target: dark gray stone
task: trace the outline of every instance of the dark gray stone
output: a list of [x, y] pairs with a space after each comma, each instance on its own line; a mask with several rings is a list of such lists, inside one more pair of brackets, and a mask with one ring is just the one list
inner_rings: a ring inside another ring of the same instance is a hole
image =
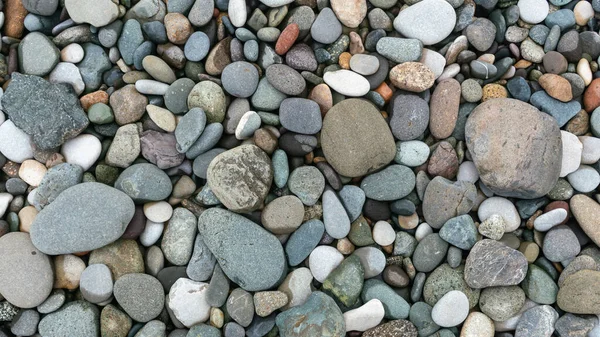
[[429, 123], [429, 107], [426, 101], [416, 95], [406, 94], [399, 94], [394, 98], [388, 109], [391, 115], [390, 126], [392, 133], [396, 138], [403, 141], [416, 139], [424, 133]]
[[488, 239], [483, 239], [475, 244], [467, 257], [465, 267], [465, 280], [470, 287], [477, 289], [496, 286], [502, 286], [517, 285], [525, 278], [528, 267], [527, 259], [522, 253], [507, 246], [497, 241]]

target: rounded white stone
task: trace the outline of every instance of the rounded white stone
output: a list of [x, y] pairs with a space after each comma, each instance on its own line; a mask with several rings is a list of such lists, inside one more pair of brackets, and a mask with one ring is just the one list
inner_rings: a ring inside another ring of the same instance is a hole
[[145, 215], [147, 219], [153, 222], [162, 223], [168, 221], [171, 217], [173, 213], [173, 208], [168, 202], [164, 201], [159, 201], [155, 202], [149, 202], [144, 204], [143, 209]]
[[506, 227], [505, 228], [505, 233], [514, 231], [520, 226], [521, 220], [518, 211], [512, 202], [505, 198], [499, 197], [491, 197], [482, 202], [478, 209], [478, 215], [480, 222], [484, 221], [494, 214], [498, 214], [504, 219]]
[[553, 227], [560, 224], [566, 219], [568, 214], [566, 210], [562, 208], [556, 208], [537, 217], [534, 221], [534, 227], [537, 231], [544, 232], [549, 230]]
[[312, 285], [313, 277], [310, 270], [305, 267], [301, 267], [290, 272], [279, 287], [278, 290], [284, 292], [288, 297], [288, 303], [281, 309], [286, 310], [290, 308], [304, 304], [312, 292]]
[[37, 161], [33, 159], [29, 159], [24, 161], [19, 168], [18, 174], [21, 179], [31, 186], [37, 187], [41, 182], [43, 178], [47, 171], [46, 166]]
[[392, 226], [388, 222], [384, 221], [378, 221], [373, 228], [373, 233], [372, 231], [374, 241], [381, 246], [385, 246], [393, 244], [395, 240], [395, 236], [396, 234]]
[[208, 320], [210, 315], [210, 306], [206, 301], [206, 294], [208, 287], [207, 283], [193, 281], [186, 278], [179, 278], [173, 285], [169, 292], [169, 297], [168, 306], [179, 321], [188, 328]]
[[154, 80], [144, 79], [140, 79], [135, 82], [135, 87], [138, 92], [143, 94], [154, 95], [165, 95], [170, 85]]
[[435, 323], [441, 327], [453, 327], [462, 323], [467, 317], [469, 313], [469, 302], [467, 297], [463, 292], [456, 290], [452, 290], [447, 293], [441, 298], [438, 301], [434, 306], [431, 313], [432, 319]]
[[428, 235], [433, 233], [433, 230], [431, 226], [424, 222], [420, 224], [417, 228], [415, 232], [415, 240], [420, 241]]
[[458, 181], [467, 181], [473, 183], [475, 183], [479, 178], [479, 174], [474, 163], [471, 161], [464, 161], [459, 167], [457, 178]]
[[148, 219], [144, 230], [141, 234], [139, 238], [141, 243], [146, 247], [148, 247], [154, 244], [158, 241], [162, 234], [164, 229], [164, 224], [160, 223], [154, 222]]
[[577, 66], [576, 70], [578, 75], [583, 79], [585, 86], [589, 85], [593, 79], [593, 74], [588, 60], [584, 58], [581, 58], [578, 63]]
[[91, 264], [81, 273], [80, 284], [80, 289], [83, 297], [88, 301], [94, 303], [101, 303], [111, 298], [113, 290], [113, 283], [111, 271], [105, 264]]
[[33, 150], [31, 137], [14, 125], [14, 124], [11, 120], [7, 120], [0, 125], [0, 152], [8, 159], [17, 163], [21, 163], [25, 160], [33, 158]]
[[83, 49], [82, 46], [76, 43], [72, 43], [64, 47], [61, 51], [61, 61], [66, 62], [74, 63], [78, 63], [82, 60], [83, 60], [85, 54]]
[[349, 65], [352, 70], [361, 75], [367, 76], [376, 73], [379, 67], [379, 59], [373, 55], [363, 54], [354, 54], [350, 59]]
[[577, 136], [569, 132], [561, 130], [562, 150], [562, 159], [561, 166], [560, 177], [564, 177], [578, 169], [581, 161], [583, 145], [579, 140]]
[[[3, 112], [0, 111], [0, 125], [2, 125], [6, 120], [6, 118]], [[1, 95], [0, 97], [1, 99]]]
[[322, 283], [333, 270], [343, 261], [344, 257], [338, 250], [333, 247], [329, 246], [317, 246], [311, 253], [309, 256], [309, 268], [314, 278], [318, 281]]
[[382, 303], [379, 299], [372, 299], [358, 308], [347, 311], [343, 315], [346, 327], [346, 331], [365, 331], [378, 325], [385, 316], [385, 309]]
[[260, 127], [260, 116], [254, 111], [247, 111], [241, 117], [236, 128], [235, 133], [236, 138], [240, 140], [244, 140], [249, 138], [253, 136], [254, 132]]
[[367, 79], [359, 74], [349, 70], [342, 69], [340, 70], [326, 72], [323, 77], [324, 82], [335, 91], [343, 95], [351, 97], [362, 97], [370, 91], [370, 85]]
[[600, 183], [600, 174], [593, 168], [589, 166], [585, 165], [581, 165], [577, 170], [571, 173], [567, 177], [567, 179], [573, 188], [578, 191], [583, 193], [587, 193], [593, 191]]
[[591, 18], [593, 18], [595, 13], [593, 7], [591, 3], [587, 1], [578, 1], [573, 10], [574, 12], [577, 25], [581, 26], [585, 26]]
[[92, 167], [101, 154], [102, 148], [100, 140], [94, 136], [89, 134], [82, 134], [67, 141], [62, 145], [61, 153], [64, 157], [67, 163], [76, 164], [82, 167], [85, 172]]
[[494, 324], [493, 320], [483, 313], [474, 311], [469, 314], [462, 328], [460, 336], [463, 337], [493, 337], [495, 331]]
[[531, 24], [536, 24], [542, 22], [547, 16], [549, 12], [549, 3], [545, 0], [519, 0], [517, 4], [519, 11], [520, 18], [524, 21]]
[[396, 162], [402, 165], [412, 167], [416, 167], [421, 165], [425, 163], [429, 157], [430, 153], [429, 146], [425, 143], [421, 141], [415, 140], [400, 142], [399, 148], [397, 144], [397, 151], [400, 151], [396, 155]]
[[243, 27], [247, 19], [247, 15], [246, 4], [245, 0], [229, 0], [228, 10], [229, 18], [232, 24], [236, 27]]
[[419, 62], [425, 64], [434, 74], [435, 79], [438, 79], [444, 71], [446, 64], [446, 60], [444, 56], [437, 52], [430, 49], [424, 48], [422, 51], [422, 56]]
[[11, 194], [7, 193], [0, 193], [0, 217], [1, 219], [4, 215], [9, 206], [11, 201], [13, 200], [13, 196]]
[[294, 2], [294, 0], [261, 0], [259, 1], [269, 7], [278, 7], [286, 5], [290, 3]]
[[71, 85], [76, 93], [79, 95], [83, 92], [85, 88], [85, 84], [79, 71], [79, 68], [72, 63], [66, 62], [59, 62], [49, 75], [49, 81], [52, 83], [65, 83]]
[[581, 164], [594, 164], [600, 160], [600, 138], [589, 136], [580, 136], [579, 140], [583, 146], [581, 157]]
[[456, 14], [454, 9], [446, 0], [423, 0], [412, 5], [401, 11], [395, 19], [393, 23], [394, 28], [405, 37], [418, 39], [425, 45], [433, 45], [443, 40], [451, 34], [456, 24]]
[[372, 278], [382, 273], [386, 265], [386, 258], [383, 252], [377, 248], [373, 247], [362, 247], [355, 250], [354, 254], [358, 256], [364, 269], [364, 279]]

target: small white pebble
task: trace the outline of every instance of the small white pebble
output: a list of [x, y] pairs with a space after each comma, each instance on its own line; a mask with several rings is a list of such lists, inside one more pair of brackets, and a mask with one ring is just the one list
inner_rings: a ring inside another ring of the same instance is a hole
[[162, 223], [168, 221], [171, 217], [173, 213], [173, 208], [168, 202], [164, 201], [158, 201], [156, 202], [151, 202], [144, 204], [143, 209], [145, 215], [147, 219], [153, 222], [158, 222]]
[[43, 178], [47, 171], [46, 166], [35, 160], [31, 159], [24, 161], [21, 165], [18, 172], [19, 177], [24, 181], [31, 186], [37, 187], [41, 182]]
[[75, 43], [71, 43], [62, 49], [60, 55], [61, 53], [61, 61], [65, 62], [74, 63], [78, 63], [82, 61], [85, 55], [84, 50], [79, 44]]
[[459, 167], [458, 173], [457, 176], [457, 181], [467, 181], [473, 183], [475, 183], [479, 178], [479, 174], [476, 168], [474, 163], [471, 161], [464, 161]]
[[549, 230], [553, 227], [560, 224], [566, 219], [568, 214], [566, 210], [562, 208], [556, 208], [537, 217], [534, 221], [534, 227], [537, 231], [544, 232]]
[[385, 311], [383, 305], [379, 299], [373, 299], [358, 308], [347, 311], [343, 315], [346, 327], [346, 331], [365, 331], [378, 325], [384, 317]]
[[415, 238], [417, 241], [421, 241], [423, 238], [432, 233], [433, 233], [433, 230], [431, 226], [426, 223], [421, 223], [417, 228], [415, 234]]
[[141, 243], [146, 247], [150, 246], [157, 242], [161, 236], [164, 228], [164, 224], [160, 223], [152, 222], [151, 220], [147, 220], [146, 225], [144, 230], [141, 234], [139, 238]]
[[375, 242], [381, 246], [385, 246], [390, 245], [395, 241], [395, 232], [392, 226], [388, 222], [384, 221], [378, 221], [375, 225], [373, 229], [373, 238]]

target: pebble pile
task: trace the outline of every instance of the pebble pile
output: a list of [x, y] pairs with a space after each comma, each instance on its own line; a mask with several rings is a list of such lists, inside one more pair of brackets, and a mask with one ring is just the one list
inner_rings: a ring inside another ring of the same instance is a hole
[[600, 0], [0, 0], [0, 337], [262, 337], [600, 337]]

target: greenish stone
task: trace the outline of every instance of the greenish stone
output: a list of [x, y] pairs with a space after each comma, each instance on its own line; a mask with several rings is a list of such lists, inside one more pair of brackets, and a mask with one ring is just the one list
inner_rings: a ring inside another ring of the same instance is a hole
[[277, 149], [273, 154], [272, 159], [273, 173], [275, 185], [279, 188], [282, 188], [286, 186], [289, 176], [289, 166], [287, 154], [282, 149]]
[[350, 231], [348, 235], [348, 238], [354, 245], [359, 247], [371, 245], [375, 243], [372, 237], [372, 231], [370, 227], [365, 218], [361, 215], [353, 222], [352, 222]]
[[548, 197], [553, 200], [565, 200], [570, 199], [574, 192], [573, 188], [565, 178], [559, 178], [556, 184], [548, 194]]
[[186, 77], [194, 81], [194, 82], [198, 82], [200, 81], [199, 74], [205, 74], [206, 72], [203, 63], [199, 62], [186, 61], [185, 68], [184, 67], [185, 77]]
[[431, 313], [433, 308], [428, 304], [424, 302], [418, 302], [413, 304], [410, 310], [409, 317], [409, 321], [413, 323], [417, 329], [419, 337], [426, 337], [431, 335], [441, 328], [432, 320]]
[[257, 113], [259, 116], [263, 124], [268, 125], [274, 126], [278, 126], [280, 124], [279, 117], [277, 114], [266, 112], [259, 111]]
[[331, 64], [337, 64], [339, 60], [339, 56], [345, 51], [346, 51], [349, 45], [350, 40], [348, 35], [342, 35], [326, 49], [330, 56], [327, 61]]
[[333, 299], [323, 292], [315, 291], [310, 295], [308, 299], [304, 304], [293, 307], [277, 315], [276, 320], [276, 324], [282, 336], [325, 336], [340, 337], [345, 335], [345, 325], [343, 315]]
[[464, 250], [471, 250], [477, 239], [478, 232], [473, 220], [469, 214], [465, 214], [460, 216], [449, 219], [442, 227], [439, 232], [441, 238], [452, 245]]
[[6, 218], [6, 220], [8, 223], [10, 232], [15, 232], [19, 230], [19, 226], [20, 222], [19, 221], [18, 214], [14, 212], [9, 212]]
[[351, 255], [344, 260], [337, 268], [333, 270], [323, 283], [322, 290], [333, 297], [337, 302], [342, 304], [343, 306], [350, 307], [356, 304], [361, 292], [364, 280], [364, 270], [359, 257], [355, 255]]
[[82, 183], [89, 182], [96, 182], [96, 178], [94, 176], [91, 172], [86, 172], [83, 174]]
[[[554, 279], [552, 280], [558, 280], [559, 276], [560, 276], [559, 273], [554, 266], [553, 263], [544, 257], [540, 257], [533, 263], [538, 267], [539, 267], [549, 275]], [[582, 254], [580, 255], [584, 255], [586, 254]]]
[[410, 306], [403, 297], [399, 295], [389, 286], [383, 281], [374, 278], [365, 281], [361, 296], [362, 301], [365, 303], [373, 299], [377, 299], [381, 301], [384, 307], [385, 313], [385, 317], [388, 319], [404, 319], [408, 317], [410, 309]]
[[542, 304], [552, 304], [556, 302], [556, 298], [558, 291], [558, 287], [549, 275], [542, 269], [536, 265], [530, 264], [526, 276], [521, 285], [521, 286], [528, 298], [537, 303]]
[[114, 121], [114, 115], [112, 109], [107, 105], [103, 103], [99, 102], [91, 106], [88, 110], [88, 117], [91, 122], [95, 124], [100, 124], [98, 125], [110, 123]]
[[197, 324], [192, 327], [187, 334], [186, 337], [221, 337], [221, 333], [220, 330], [212, 326], [204, 324]]
[[95, 171], [96, 180], [101, 183], [112, 186], [117, 179], [119, 174], [119, 169], [105, 164], [97, 164]]
[[423, 297], [426, 303], [432, 306], [448, 292], [454, 290], [458, 290], [464, 293], [468, 297], [470, 309], [476, 306], [479, 300], [480, 294], [480, 289], [473, 289], [468, 286], [464, 279], [464, 264], [454, 269], [447, 264], [443, 264], [435, 269], [426, 279], [423, 289]]

